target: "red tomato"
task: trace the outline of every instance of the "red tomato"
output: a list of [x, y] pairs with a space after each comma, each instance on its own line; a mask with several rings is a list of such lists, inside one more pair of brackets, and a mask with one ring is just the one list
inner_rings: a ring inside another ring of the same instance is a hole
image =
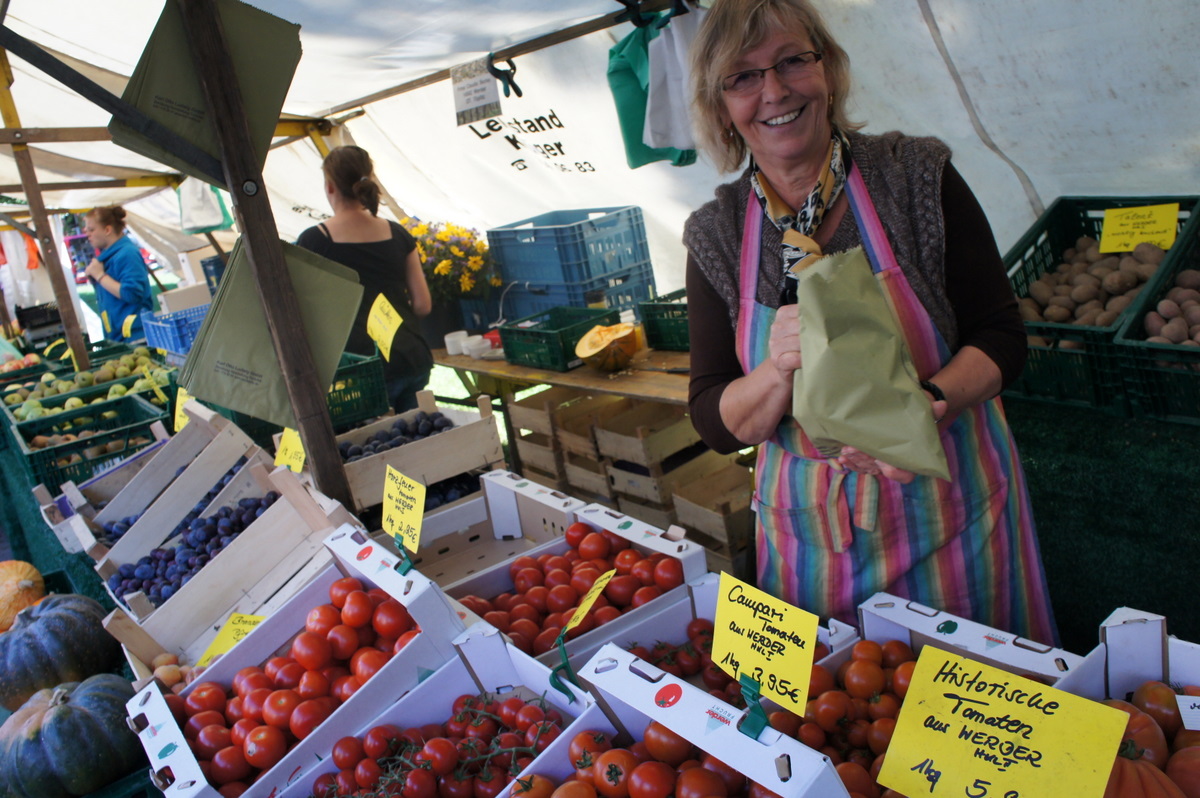
[[217, 792], [224, 798], [238, 798], [249, 789], [249, 785], [242, 781], [233, 781], [220, 786]]
[[308, 614], [305, 625], [307, 631], [324, 636], [334, 626], [342, 622], [340, 609], [331, 604], [324, 604], [313, 608]]
[[701, 761], [701, 767], [716, 773], [725, 783], [729, 795], [740, 795], [746, 784], [746, 777], [741, 773], [713, 755], [705, 753]]
[[434, 798], [437, 794], [437, 778], [432, 771], [422, 768], [416, 768], [409, 771], [405, 777], [401, 795], [405, 798]]
[[609, 542], [610, 546], [609, 556], [615, 555], [619, 552], [631, 547], [630, 541], [618, 534], [607, 530], [602, 530], [601, 533]]
[[568, 570], [562, 569], [553, 569], [546, 572], [543, 584], [548, 588], [552, 588], [558, 585], [568, 585], [571, 580], [571, 574]]
[[564, 532], [565, 541], [571, 548], [578, 549], [580, 544], [585, 537], [595, 531], [591, 526], [584, 522], [576, 521], [569, 525]]
[[356, 737], [352, 736], [345, 736], [336, 741], [333, 745], [331, 751], [331, 758], [334, 765], [340, 770], [352, 770], [368, 755], [365, 751], [365, 742]]
[[389, 598], [381, 603], [375, 609], [372, 619], [372, 625], [379, 635], [390, 638], [397, 638], [412, 628], [414, 624], [412, 617], [406, 607], [399, 601]]
[[164, 696], [167, 706], [176, 722], [181, 726], [186, 722], [187, 718], [185, 703], [183, 697], [173, 692], [166, 692]]
[[592, 615], [596, 626], [600, 626], [618, 618], [622, 614], [620, 609], [614, 606], [609, 605], [601, 607], [594, 607]]
[[578, 549], [582, 559], [591, 559], [608, 558], [612, 549], [612, 545], [609, 539], [600, 533], [594, 532], [589, 532], [580, 542]]
[[263, 666], [264, 673], [271, 679], [273, 684], [279, 669], [283, 666], [294, 661], [289, 657], [278, 656], [270, 659]]
[[543, 572], [540, 568], [532, 567], [524, 568], [517, 572], [513, 578], [514, 587], [519, 593], [528, 594], [531, 588], [544, 584], [545, 576]]
[[244, 680], [247, 676], [257, 673], [262, 673], [262, 668], [255, 666], [248, 666], [240, 669], [233, 678], [231, 685], [234, 692], [239, 696], [243, 695], [245, 691], [241, 687]]
[[534, 623], [540, 623], [542, 615], [533, 605], [524, 600], [519, 603], [513, 603], [510, 607], [509, 612], [510, 622], [522, 620], [528, 620]]
[[814, 717], [819, 726], [826, 732], [834, 732], [849, 723], [850, 716], [853, 711], [853, 706], [850, 696], [840, 690], [830, 690], [818, 695], [814, 708]]
[[452, 774], [438, 778], [438, 793], [441, 798], [474, 798], [475, 782], [474, 776], [469, 773], [465, 773], [460, 777]]
[[[573, 766], [577, 768], [590, 767], [597, 755], [612, 748], [611, 738], [607, 732], [590, 730], [579, 732], [572, 737], [568, 749], [568, 757]], [[582, 762], [585, 754], [591, 755], [587, 763]]]
[[243, 745], [243, 750], [246, 760], [251, 766], [264, 770], [269, 769], [282, 759], [287, 750], [287, 740], [283, 731], [275, 726], [262, 725], [257, 727], [248, 734]]
[[622, 608], [631, 606], [634, 593], [643, 586], [637, 578], [631, 575], [619, 575], [613, 577], [605, 587], [604, 596], [615, 606]]
[[556, 640], [561, 631], [561, 627], [554, 626], [550, 626], [543, 629], [534, 640], [533, 645], [533, 651], [535, 656], [545, 653], [553, 648]]
[[185, 739], [191, 741], [195, 740], [201, 730], [210, 725], [215, 725], [226, 726], [226, 719], [223, 714], [214, 710], [206, 710], [198, 713], [188, 718], [183, 728]]
[[429, 764], [434, 773], [439, 776], [446, 776], [453, 772], [459, 761], [457, 746], [450, 740], [444, 737], [434, 737], [426, 742], [422, 750], [425, 759]]
[[634, 608], [640, 607], [662, 595], [662, 590], [656, 586], [641, 586], [634, 591], [630, 604]]
[[570, 582], [569, 583], [580, 595], [584, 595], [592, 586], [596, 580], [601, 575], [599, 571], [589, 565], [578, 569], [572, 573]]
[[1150, 680], [1140, 684], [1133, 693], [1130, 703], [1152, 717], [1161, 728], [1167, 740], [1171, 740], [1182, 726], [1182, 720], [1174, 689], [1161, 681]]
[[397, 726], [390, 724], [382, 724], [369, 729], [362, 739], [361, 744], [364, 755], [377, 760], [394, 754], [400, 745], [401, 731]]
[[881, 666], [876, 662], [864, 659], [852, 660], [844, 675], [845, 690], [853, 697], [858, 698], [869, 699], [883, 692], [885, 684], [885, 677]]
[[192, 744], [192, 748], [199, 758], [210, 759], [220, 750], [233, 744], [230, 730], [222, 724], [210, 724], [200, 730]]
[[881, 755], [886, 751], [890, 743], [896, 724], [895, 718], [885, 717], [872, 722], [868, 730], [867, 739], [868, 745], [874, 754]]
[[345, 770], [341, 770], [336, 774], [337, 796], [350, 796], [354, 795], [359, 791], [353, 768]]
[[883, 659], [882, 663], [884, 667], [894, 669], [904, 662], [911, 661], [916, 659], [915, 655], [910, 646], [905, 642], [898, 640], [890, 640], [882, 644], [881, 648]]
[[692, 744], [684, 738], [657, 721], [652, 721], [645, 729], [643, 740], [650, 754], [656, 759], [675, 767], [691, 757], [692, 751]]
[[274, 686], [278, 689], [295, 689], [306, 671], [304, 667], [297, 662], [291, 661], [281, 667], [277, 670], [274, 682]]
[[360, 683], [364, 683], [377, 673], [390, 660], [390, 655], [375, 648], [360, 648], [353, 656], [351, 660], [351, 671]]
[[243, 704], [243, 699], [239, 697], [228, 698], [224, 715], [225, 714], [227, 721], [232, 724], [244, 717]]
[[714, 631], [714, 626], [713, 621], [700, 617], [692, 620], [687, 624], [685, 632], [689, 640], [703, 634], [712, 635]]
[[353, 675], [339, 677], [331, 684], [331, 696], [344, 703], [355, 692], [361, 687], [361, 682]]
[[301, 633], [293, 640], [290, 653], [293, 659], [307, 670], [311, 671], [318, 670], [331, 664], [333, 656], [331, 644], [325, 636], [315, 632], [307, 631]]
[[251, 765], [247, 762], [242, 748], [231, 745], [215, 753], [211, 761], [210, 780], [217, 785], [222, 785], [247, 778], [251, 772]]
[[394, 647], [392, 653], [397, 654], [414, 639], [419, 635], [421, 631], [419, 627], [405, 633], [398, 638], [397, 639]]
[[327, 634], [327, 638], [331, 645], [331, 652], [334, 660], [348, 660], [359, 647], [359, 640], [357, 632], [354, 628], [344, 624], [339, 624], [331, 629]]
[[869, 640], [860, 640], [851, 647], [851, 659], [864, 659], [872, 661], [882, 666], [883, 662], [883, 652], [882, 645], [877, 642]]
[[604, 752], [597, 757], [593, 770], [594, 785], [598, 793], [605, 798], [629, 798], [629, 777], [640, 763], [636, 756], [627, 749], [615, 748]]
[[298, 739], [304, 739], [337, 709], [341, 702], [330, 696], [302, 701], [295, 709], [290, 717], [289, 730]]
[[543, 720], [532, 724], [526, 731], [524, 741], [526, 745], [534, 748], [538, 754], [543, 752], [548, 745], [562, 733], [561, 727], [556, 723], [547, 720]]
[[288, 689], [281, 689], [273, 692], [268, 696], [262, 710], [264, 723], [283, 729], [288, 728], [292, 713], [302, 701], [300, 697], [295, 691]]
[[503, 632], [508, 632], [510, 625], [510, 615], [507, 611], [494, 610], [483, 615], [483, 620], [495, 627]]
[[520, 570], [531, 567], [542, 570], [536, 559], [527, 555], [522, 555], [514, 560], [509, 567], [510, 577], [515, 580], [515, 576]]
[[240, 685], [242, 689], [237, 693], [243, 699], [255, 690], [263, 688], [274, 689], [274, 681], [264, 672], [258, 669], [258, 672], [250, 674], [244, 677]]
[[371, 622], [375, 606], [369, 595], [362, 590], [349, 592], [345, 597], [342, 612], [342, 623], [357, 629], [368, 626]]
[[245, 740], [249, 732], [262, 725], [261, 720], [256, 721], [244, 718], [235, 723], [230, 730], [231, 738], [230, 742], [234, 745], [244, 745]]
[[322, 774], [315, 779], [312, 788], [312, 792], [315, 798], [333, 798], [337, 792], [337, 788], [336, 773], [331, 772]]
[[647, 558], [644, 558], [637, 561], [633, 566], [631, 570], [631, 575], [638, 579], [640, 584], [648, 586], [655, 584], [654, 572], [656, 562]]
[[356, 782], [361, 789], [369, 791], [374, 789], [384, 775], [383, 769], [375, 759], [369, 758], [365, 758], [359, 762], [355, 769], [355, 778]]
[[706, 796], [725, 796], [729, 794], [725, 782], [719, 774], [702, 767], [691, 767], [679, 772], [675, 787], [676, 798], [706, 798]]
[[643, 558], [640, 552], [631, 548], [627, 548], [620, 551], [614, 556], [613, 561], [614, 566], [618, 574], [622, 575], [631, 573], [634, 564]]
[[540, 722], [546, 718], [546, 714], [542, 707], [535, 704], [527, 704], [518, 710], [514, 720], [514, 728], [523, 734], [536, 723]]
[[654, 569], [654, 578], [656, 586], [665, 592], [683, 584], [684, 580], [684, 575], [681, 561], [673, 557], [665, 557], [657, 562]]
[[331, 583], [329, 591], [331, 604], [336, 608], [341, 609], [344, 607], [346, 597], [350, 593], [356, 591], [362, 591], [364, 588], [361, 581], [352, 577], [343, 577]]
[[325, 696], [330, 695], [331, 682], [321, 671], [311, 670], [305, 672], [295, 690], [304, 701]]
[[215, 711], [223, 713], [226, 707], [227, 699], [225, 688], [214, 682], [202, 682], [193, 686], [188, 696], [185, 697], [185, 710], [188, 715], [194, 715], [203, 711]]
[[256, 722], [256, 725], [262, 723], [262, 718], [263, 708], [267, 699], [274, 690], [269, 687], [255, 689], [243, 699], [243, 714], [246, 719]]
[[535, 639], [537, 635], [541, 630], [539, 624], [532, 620], [523, 618], [512, 620], [509, 625], [508, 631], [509, 635], [518, 634], [525, 636], [531, 642]]
[[893, 675], [893, 690], [897, 697], [903, 700], [909, 688], [913, 672], [915, 669], [915, 661], [910, 660], [897, 666]]
[[578, 604], [580, 597], [577, 591], [568, 584], [560, 584], [550, 588], [547, 597], [547, 609], [551, 612], [564, 612]]

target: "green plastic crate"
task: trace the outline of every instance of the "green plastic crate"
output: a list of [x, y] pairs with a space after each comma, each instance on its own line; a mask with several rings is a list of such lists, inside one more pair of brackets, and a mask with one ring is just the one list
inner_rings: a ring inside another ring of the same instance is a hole
[[1155, 308], [1175, 284], [1175, 277], [1185, 269], [1200, 269], [1200, 214], [1194, 213], [1191, 220], [1179, 237], [1152, 280], [1131, 304], [1129, 315], [1117, 336], [1117, 344], [1127, 391], [1136, 414], [1146, 418], [1200, 425], [1200, 347], [1147, 342], [1144, 321], [1146, 314]]
[[564, 372], [582, 365], [582, 360], [575, 355], [575, 345], [593, 326], [617, 324], [620, 318], [617, 310], [570, 307], [557, 307], [504, 325], [499, 328], [502, 346], [506, 360], [513, 364]]
[[[104, 409], [88, 406], [25, 422], [13, 430], [13, 444], [33, 484], [43, 483], [54, 492], [62, 484], [68, 481], [83, 483], [112, 461], [122, 459], [153, 442], [152, 424], [165, 418], [166, 411], [135, 395], [128, 395], [105, 404]], [[32, 448], [28, 442], [36, 435], [51, 435], [62, 429], [65, 422], [86, 418], [91, 419], [80, 424], [81, 428], [92, 430], [94, 434], [89, 437], [39, 449]], [[120, 448], [110, 452], [98, 453], [90, 450], [111, 443], [119, 444]], [[108, 418], [102, 418], [100, 413], [116, 413]]]
[[[1006, 395], [1070, 406], [1094, 408], [1115, 416], [1128, 416], [1133, 413], [1126, 393], [1116, 336], [1131, 314], [1132, 305], [1111, 325], [1105, 327], [1046, 322], [1025, 322], [1027, 335], [1041, 337], [1047, 345], [1031, 345], [1024, 371], [1006, 391]], [[1004, 262], [1011, 283], [1018, 298], [1029, 296], [1029, 287], [1048, 271], [1053, 271], [1062, 261], [1062, 255], [1080, 236], [1087, 235], [1099, 240], [1103, 223], [1104, 211], [1108, 209], [1179, 203], [1179, 228], [1181, 232], [1197, 208], [1200, 196], [1180, 197], [1060, 197], [1048, 208], [1031, 228], [1005, 255]], [[1173, 248], [1167, 260], [1175, 258]]]
[[390, 406], [387, 393], [382, 359], [379, 355], [367, 356], [348, 353], [343, 354], [327, 397], [331, 419], [335, 432], [341, 432], [351, 428], [360, 422], [383, 415], [389, 410]]
[[[40, 400], [44, 408], [62, 407], [68, 399], [79, 398], [89, 407], [97, 398], [105, 398], [113, 385], [122, 385], [129, 389], [143, 376], [140, 372], [135, 375], [112, 380], [101, 384], [86, 387]], [[170, 369], [168, 384], [159, 387], [171, 402], [175, 391], [175, 369]], [[15, 405], [3, 405], [2, 411], [7, 418], [8, 423], [18, 424], [23, 422], [18, 421], [13, 413], [20, 405], [19, 403]], [[153, 404], [159, 404], [156, 394], [151, 389], [145, 391], [146, 398]]]
[[639, 303], [640, 314], [644, 327], [647, 345], [652, 349], [682, 351], [690, 351], [690, 341], [688, 325], [688, 310], [686, 300], [686, 289], [681, 289], [655, 299]]

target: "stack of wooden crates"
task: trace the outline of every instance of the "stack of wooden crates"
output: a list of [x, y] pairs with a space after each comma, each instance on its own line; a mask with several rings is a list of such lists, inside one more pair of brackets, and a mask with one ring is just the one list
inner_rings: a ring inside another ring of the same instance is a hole
[[637, 400], [616, 395], [590, 394], [556, 385], [531, 396], [509, 403], [510, 420], [516, 435], [514, 443], [526, 477], [585, 501], [602, 503], [663, 530], [675, 523], [686, 528], [689, 538], [701, 543], [709, 553], [710, 567], [744, 577], [750, 576], [753, 521], [750, 509], [751, 473], [736, 454], [719, 454], [703, 445], [683, 406]]

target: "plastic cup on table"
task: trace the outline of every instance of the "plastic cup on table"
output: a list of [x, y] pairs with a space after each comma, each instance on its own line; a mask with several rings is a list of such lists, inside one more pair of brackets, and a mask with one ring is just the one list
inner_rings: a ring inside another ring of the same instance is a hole
[[463, 344], [468, 337], [468, 333], [463, 330], [459, 330], [447, 334], [444, 339], [445, 346], [448, 355], [457, 355], [464, 354]]

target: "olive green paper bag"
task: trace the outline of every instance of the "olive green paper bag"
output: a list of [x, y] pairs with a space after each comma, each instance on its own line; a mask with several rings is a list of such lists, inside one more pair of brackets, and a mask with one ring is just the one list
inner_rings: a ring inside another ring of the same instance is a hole
[[802, 367], [794, 373], [793, 416], [816, 447], [827, 456], [837, 456], [843, 444], [852, 446], [887, 464], [920, 474], [949, 480], [948, 464], [928, 400], [921, 388], [912, 357], [890, 305], [861, 247], [819, 259], [799, 273], [797, 290]]

